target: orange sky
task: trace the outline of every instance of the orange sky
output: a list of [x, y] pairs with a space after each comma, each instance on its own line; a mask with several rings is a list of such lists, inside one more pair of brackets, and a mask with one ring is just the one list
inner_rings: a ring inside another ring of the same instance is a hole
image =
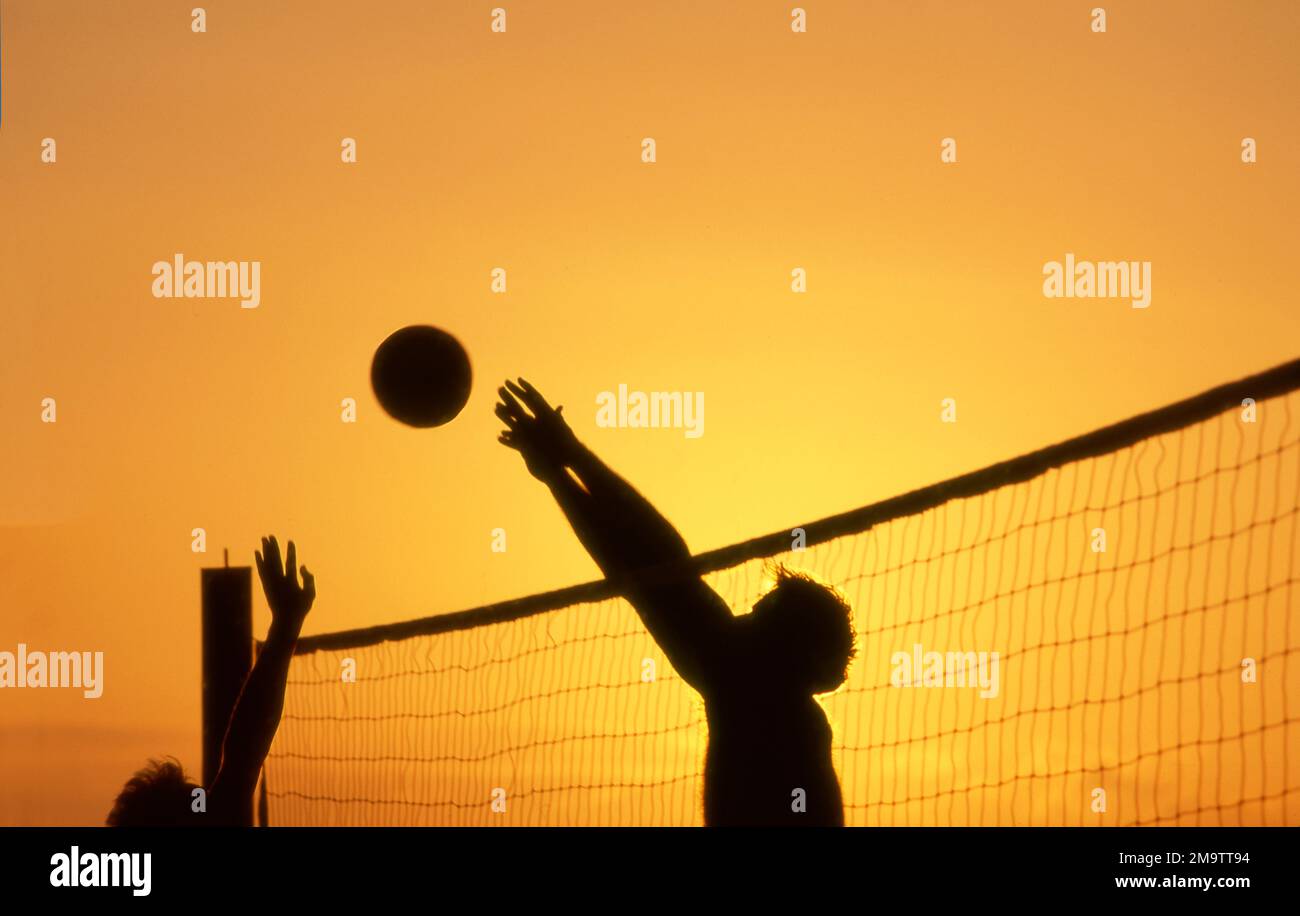
[[[508, 33], [489, 32], [489, 5], [211, 2], [206, 35], [191, 33], [187, 5], [10, 0], [1, 7], [0, 219], [0, 645], [104, 650], [106, 696], [93, 702], [55, 691], [0, 692], [0, 823], [100, 822], [119, 782], [149, 754], [171, 752], [198, 766], [198, 568], [219, 563], [223, 545], [243, 564], [264, 532], [294, 537], [320, 585], [308, 631], [327, 631], [471, 606], [591, 578], [595, 569], [517, 457], [494, 444], [493, 385], [521, 373], [561, 404], [578, 433], [660, 505], [698, 551], [836, 512], [988, 464], [1295, 357], [1300, 326], [1290, 268], [1300, 207], [1299, 8], [1293, 3], [1107, 2], [1108, 33], [1091, 33], [1086, 3], [808, 2], [809, 33], [790, 32], [788, 3], [508, 3]], [[412, 431], [384, 417], [368, 392], [369, 355], [389, 331], [413, 321], [444, 326], [466, 343], [477, 381], [465, 413], [443, 429]], [[1152, 261], [1152, 307], [1140, 311], [1119, 300], [1045, 300], [1041, 265], [1065, 255]], [[153, 299], [150, 264], [179, 252], [196, 259], [262, 261], [262, 306], [244, 311], [232, 300]], [[595, 428], [595, 396], [618, 387], [705, 392], [706, 434]], [[359, 423], [340, 423], [341, 398], [358, 398]], [[357, 138], [358, 164], [340, 163], [340, 138]], [[957, 399], [959, 423], [938, 422], [943, 397]], [[958, 163], [939, 163], [941, 138], [957, 139]], [[491, 294], [489, 271], [507, 268], [509, 292]], [[39, 422], [43, 397], [58, 400], [58, 424]], [[190, 552], [192, 528], [207, 529], [209, 554]], [[808, 293], [790, 292], [792, 268], [808, 270]], [[1240, 141], [1258, 140], [1259, 162], [1241, 163]], [[656, 138], [658, 162], [640, 162], [641, 138]], [[508, 552], [489, 551], [492, 528], [507, 529]], [[40, 162], [44, 137], [57, 140], [57, 164]]]

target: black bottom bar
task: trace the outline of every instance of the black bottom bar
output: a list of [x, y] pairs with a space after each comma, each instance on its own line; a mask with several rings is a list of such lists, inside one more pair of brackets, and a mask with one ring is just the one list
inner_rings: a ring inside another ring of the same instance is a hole
[[[423, 900], [436, 909], [488, 907], [495, 913], [505, 902], [549, 909], [558, 902], [658, 913], [697, 908], [701, 899], [774, 905], [767, 889], [804, 901], [807, 908], [871, 909], [882, 900], [904, 899], [911, 912], [965, 904], [977, 912], [1096, 899], [1182, 906], [1199, 901], [1218, 909], [1260, 892], [1277, 899], [1294, 885], [1291, 842], [1296, 835], [1283, 829], [1211, 828], [1089, 829], [1072, 828], [860, 829], [809, 832], [607, 829], [319, 829], [116, 831], [104, 829], [0, 829], [0, 890], [6, 903], [36, 895], [81, 902], [142, 899], [143, 875], [125, 872], [122, 860], [87, 859], [87, 854], [124, 853], [149, 854], [148, 898], [169, 904], [272, 903], [336, 905], [342, 900], [369, 899], [383, 910]], [[55, 887], [50, 881], [65, 879], [74, 846], [82, 867], [78, 879], [118, 870], [119, 887]]]

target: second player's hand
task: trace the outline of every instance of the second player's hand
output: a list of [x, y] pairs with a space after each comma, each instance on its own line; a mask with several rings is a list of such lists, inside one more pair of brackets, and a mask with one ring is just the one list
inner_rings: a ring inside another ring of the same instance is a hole
[[299, 626], [310, 609], [316, 594], [314, 577], [305, 566], [301, 567], [302, 585], [298, 583], [295, 544], [291, 539], [288, 543], [286, 557], [282, 565], [279, 545], [274, 535], [262, 538], [262, 550], [255, 553], [256, 564], [265, 595], [274, 620]]

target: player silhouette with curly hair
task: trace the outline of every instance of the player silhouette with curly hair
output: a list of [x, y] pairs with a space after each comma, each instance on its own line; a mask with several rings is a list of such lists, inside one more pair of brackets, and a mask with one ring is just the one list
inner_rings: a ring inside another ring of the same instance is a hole
[[205, 812], [195, 812], [197, 784], [189, 780], [176, 759], [153, 760], [126, 783], [107, 818], [107, 826], [236, 826], [245, 822], [252, 807], [258, 777], [281, 719], [288, 671], [296, 641], [315, 596], [315, 579], [305, 566], [301, 567], [302, 584], [298, 585], [295, 543], [289, 540], [284, 565], [275, 537], [262, 538], [262, 551], [255, 553], [256, 564], [272, 617], [268, 635], [232, 711], [223, 744], [221, 764], [211, 786], [206, 789]]
[[832, 730], [814, 695], [835, 690], [844, 680], [855, 648], [850, 609], [835, 592], [808, 577], [782, 571], [776, 586], [758, 601], [749, 615], [734, 616], [725, 601], [689, 569], [690, 552], [680, 534], [649, 502], [580, 443], [560, 414], [526, 380], [501, 387], [495, 413], [508, 427], [498, 440], [521, 453], [530, 472], [549, 488], [585, 548], [610, 581], [626, 596], [677, 672], [703, 697], [710, 734], [704, 776], [705, 824], [843, 826], [842, 798], [831, 755]]

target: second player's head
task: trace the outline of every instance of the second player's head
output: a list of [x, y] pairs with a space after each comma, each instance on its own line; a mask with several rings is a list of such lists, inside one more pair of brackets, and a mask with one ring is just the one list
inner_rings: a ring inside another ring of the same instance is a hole
[[196, 817], [192, 812], [195, 789], [200, 788], [187, 778], [179, 762], [170, 758], [160, 760], [151, 760], [146, 767], [136, 772], [120, 792], [107, 819], [107, 825], [111, 827], [156, 826], [188, 826], [196, 823]]

